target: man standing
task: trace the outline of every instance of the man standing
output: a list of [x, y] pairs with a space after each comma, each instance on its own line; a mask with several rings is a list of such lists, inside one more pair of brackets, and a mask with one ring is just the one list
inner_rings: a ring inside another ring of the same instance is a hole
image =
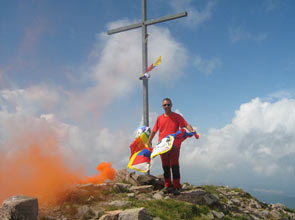
[[[164, 110], [164, 114], [160, 115], [157, 119], [153, 129], [149, 137], [147, 144], [149, 146], [157, 131], [159, 130], [159, 142], [165, 137], [170, 134], [176, 133], [180, 128], [185, 128], [192, 132], [196, 132], [185, 120], [182, 116], [176, 113], [171, 111], [172, 105], [172, 101], [168, 98], [164, 98], [162, 101], [162, 106]], [[164, 172], [164, 193], [174, 192], [176, 194], [178, 194], [181, 187], [180, 182], [179, 160], [180, 150], [180, 142], [179, 144], [175, 144], [171, 151], [160, 155], [161, 157], [162, 165]], [[173, 180], [173, 185], [171, 179], [171, 170], [172, 168]]]

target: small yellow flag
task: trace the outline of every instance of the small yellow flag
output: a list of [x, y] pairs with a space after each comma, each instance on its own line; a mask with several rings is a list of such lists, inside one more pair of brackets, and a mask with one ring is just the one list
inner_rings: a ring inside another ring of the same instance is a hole
[[156, 61], [153, 66], [157, 66], [161, 64], [161, 61], [162, 57], [160, 56]]

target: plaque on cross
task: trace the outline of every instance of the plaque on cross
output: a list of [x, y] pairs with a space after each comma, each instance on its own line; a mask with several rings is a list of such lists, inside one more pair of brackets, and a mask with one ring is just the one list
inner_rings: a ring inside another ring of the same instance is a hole
[[[187, 12], [177, 13], [179, 14], [170, 15], [159, 18], [147, 20], [146, 11], [146, 0], [142, 0], [142, 18], [141, 22], [135, 24], [127, 25], [128, 26], [112, 29], [107, 31], [108, 36], [109, 35], [121, 32], [126, 31], [137, 28], [142, 28], [142, 70], [144, 74], [147, 70], [147, 26], [150, 25], [175, 19], [187, 16]], [[144, 79], [143, 80], [143, 118], [144, 124], [145, 126], [149, 126], [149, 117], [148, 96], [148, 79], [146, 78]]]

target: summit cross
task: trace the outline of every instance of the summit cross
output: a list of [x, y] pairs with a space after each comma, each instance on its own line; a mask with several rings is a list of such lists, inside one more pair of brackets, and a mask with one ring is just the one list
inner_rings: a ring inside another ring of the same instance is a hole
[[[150, 25], [167, 21], [187, 16], [187, 12], [182, 12], [177, 14], [171, 15], [166, 16], [154, 19], [147, 20], [146, 11], [146, 0], [142, 0], [142, 18], [141, 22], [134, 24], [128, 25], [123, 27], [112, 29], [107, 31], [108, 36], [109, 35], [138, 28], [142, 27], [142, 70], [144, 74], [147, 70], [147, 62], [148, 64], [147, 55], [147, 26]], [[148, 96], [148, 79], [144, 77], [143, 82], [143, 118], [144, 124], [145, 126], [149, 126], [149, 117]]]

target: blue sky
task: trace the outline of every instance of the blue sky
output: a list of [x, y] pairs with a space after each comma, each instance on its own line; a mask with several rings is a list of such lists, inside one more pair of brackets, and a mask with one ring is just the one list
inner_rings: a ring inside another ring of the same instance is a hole
[[[191, 182], [197, 184], [220, 184], [244, 187], [251, 190], [295, 194], [293, 187], [295, 169], [293, 160], [295, 152], [295, 60], [294, 1], [263, 0], [255, 1], [228, 0], [224, 1], [185, 0], [179, 1], [147, 0], [147, 17], [150, 19], [187, 11], [188, 17], [166, 22], [148, 27], [148, 41], [149, 65], [162, 55], [162, 64], [153, 70], [149, 83], [150, 126], [154, 123], [157, 115], [162, 113], [161, 100], [169, 96], [173, 101], [173, 109], [183, 115], [202, 135], [200, 141], [190, 140], [183, 144], [181, 156], [181, 169], [183, 182]], [[62, 149], [66, 155], [75, 155], [75, 160], [85, 165], [91, 174], [97, 164], [103, 161], [110, 161], [117, 170], [126, 167], [129, 155], [128, 147], [134, 136], [134, 132], [142, 120], [142, 82], [137, 79], [141, 73], [141, 33], [139, 29], [109, 36], [105, 34], [108, 29], [139, 22], [141, 15], [141, 1], [128, 0], [50, 1], [37, 0], [19, 1], [1, 1], [0, 14], [0, 141], [3, 150], [18, 134], [30, 131], [39, 136], [52, 129], [60, 139]], [[156, 161], [151, 174], [161, 174], [160, 163]]]

